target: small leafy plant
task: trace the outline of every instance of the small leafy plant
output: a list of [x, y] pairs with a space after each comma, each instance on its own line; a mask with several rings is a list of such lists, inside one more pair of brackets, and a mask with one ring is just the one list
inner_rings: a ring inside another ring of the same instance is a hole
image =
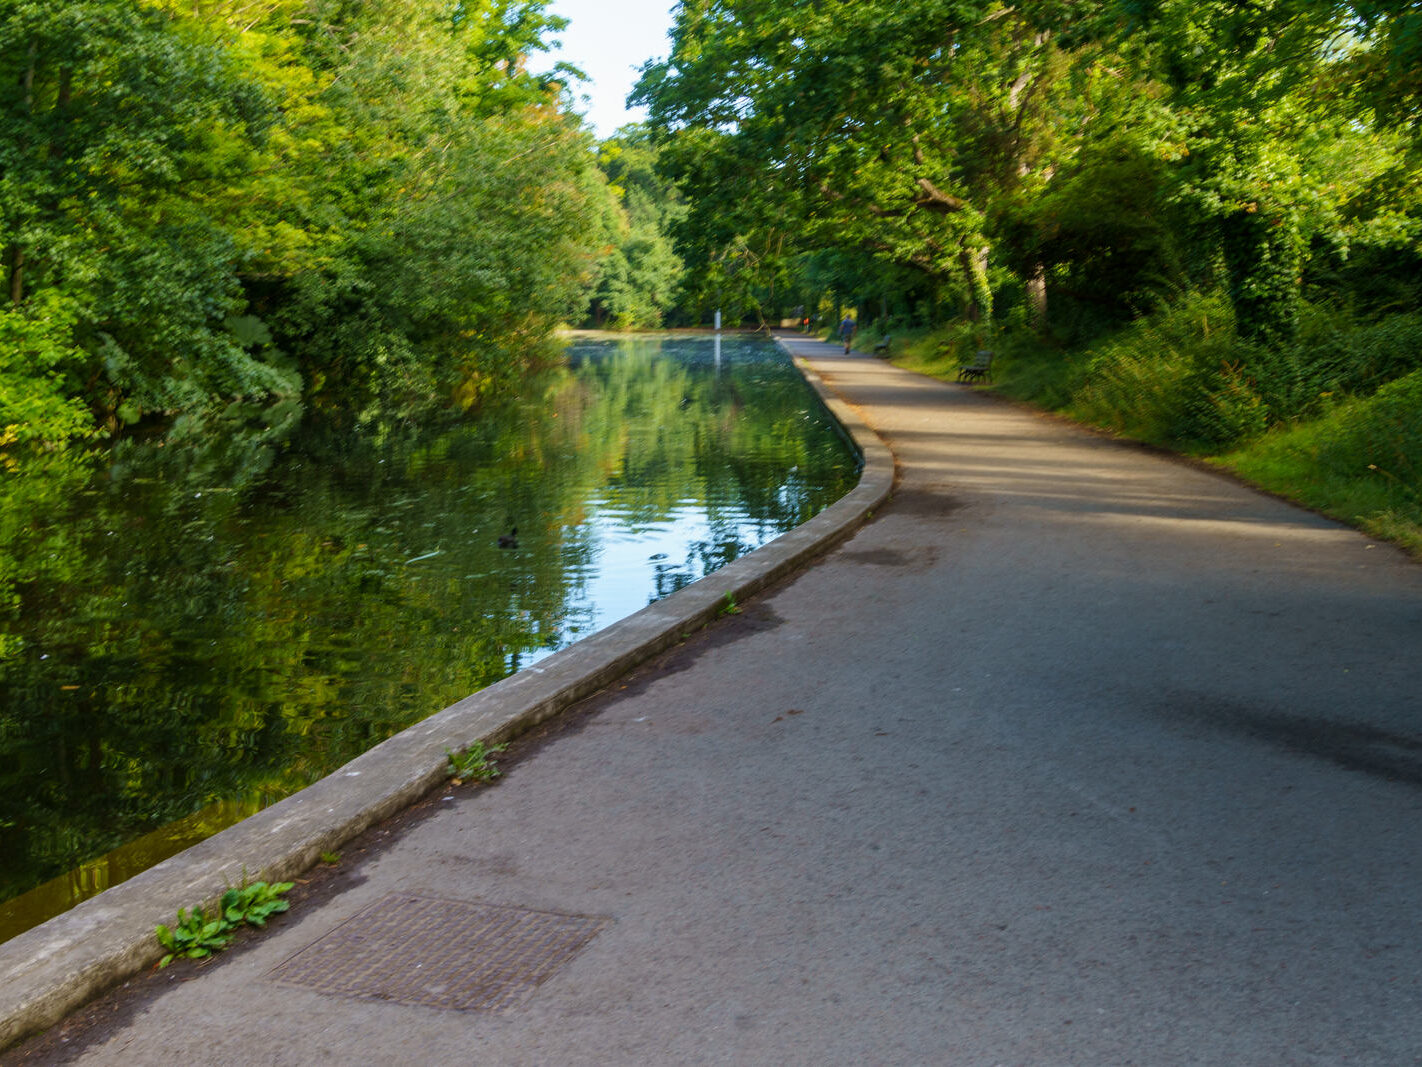
[[492, 757], [506, 749], [507, 745], [486, 746], [483, 741], [476, 741], [466, 749], [456, 752], [447, 749], [446, 754], [449, 762], [447, 774], [458, 783], [462, 781], [489, 781], [500, 776], [501, 772]]
[[244, 924], [262, 928], [271, 916], [289, 910], [290, 902], [280, 898], [294, 886], [291, 882], [273, 883], [257, 882], [238, 888], [231, 888], [223, 895], [220, 906], [223, 917], [235, 927]]
[[158, 924], [155, 932], [160, 943], [167, 951], [160, 963], [160, 967], [167, 967], [175, 958], [184, 957], [197, 959], [204, 958], [226, 947], [230, 941], [232, 927], [221, 914], [209, 920], [201, 906], [189, 910], [179, 908], [176, 925], [171, 928], [163, 924]]
[[215, 915], [209, 918], [203, 908], [179, 909], [176, 926], [157, 925], [155, 933], [166, 953], [160, 961], [160, 968], [168, 966], [174, 959], [182, 957], [201, 959], [227, 947], [235, 930], [244, 925], [262, 928], [272, 915], [288, 910], [290, 903], [281, 897], [294, 886], [291, 882], [266, 883], [257, 882], [228, 889], [223, 895]]
[[736, 601], [733, 593], [727, 592], [725, 596], [719, 612], [720, 616], [736, 615], [742, 612]]

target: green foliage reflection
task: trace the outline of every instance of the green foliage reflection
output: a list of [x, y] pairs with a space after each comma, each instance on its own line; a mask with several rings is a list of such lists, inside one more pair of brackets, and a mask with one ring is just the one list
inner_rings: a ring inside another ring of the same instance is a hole
[[[531, 380], [520, 398], [484, 408], [478, 419], [396, 427], [360, 438], [307, 425], [288, 436], [242, 430], [183, 443], [130, 441], [106, 454], [32, 456], [0, 486], [0, 900], [8, 899], [158, 827], [230, 800], [239, 812], [295, 791], [407, 725], [610, 622], [594, 588], [611, 559], [625, 560], [615, 583], [634, 608], [680, 587], [802, 521], [842, 494], [854, 480], [854, 462], [795, 369], [764, 342], [728, 341], [718, 360], [709, 340], [574, 344], [566, 364]], [[637, 548], [639, 539], [694, 511], [698, 534], [681, 557]], [[519, 527], [516, 550], [498, 545], [510, 525]], [[0, 911], [0, 937], [17, 932]]]

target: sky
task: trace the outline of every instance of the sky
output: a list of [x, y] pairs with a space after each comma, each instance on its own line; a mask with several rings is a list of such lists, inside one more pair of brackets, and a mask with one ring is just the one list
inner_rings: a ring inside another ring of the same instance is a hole
[[611, 135], [620, 126], [645, 118], [645, 110], [627, 111], [623, 102], [638, 78], [638, 69], [648, 58], [665, 58], [671, 49], [667, 35], [671, 27], [674, 0], [551, 0], [546, 10], [568, 19], [570, 24], [556, 39], [562, 39], [562, 48], [543, 55], [529, 65], [536, 67], [551, 66], [558, 61], [568, 62], [588, 75], [590, 80], [574, 90], [575, 97], [588, 96], [579, 106], [600, 139]]

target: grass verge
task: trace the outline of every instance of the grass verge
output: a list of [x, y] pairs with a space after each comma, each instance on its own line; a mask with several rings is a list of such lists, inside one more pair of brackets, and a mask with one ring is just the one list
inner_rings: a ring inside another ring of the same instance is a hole
[[1347, 400], [1316, 420], [1278, 429], [1213, 460], [1249, 482], [1354, 525], [1375, 537], [1399, 544], [1422, 559], [1422, 374], [1419, 370], [1382, 388], [1372, 397]]

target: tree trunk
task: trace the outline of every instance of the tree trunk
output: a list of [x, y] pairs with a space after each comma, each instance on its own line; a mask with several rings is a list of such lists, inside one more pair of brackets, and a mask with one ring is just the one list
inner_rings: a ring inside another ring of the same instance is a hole
[[12, 304], [18, 304], [22, 302], [24, 297], [24, 248], [17, 243], [11, 246], [9, 253], [9, 296]]
[[28, 61], [24, 72], [21, 77], [21, 87], [23, 91], [23, 109], [27, 113], [33, 110], [33, 87], [36, 74], [36, 68], [38, 53], [38, 40], [32, 40], [28, 50]]
[[1032, 275], [1026, 279], [1026, 296], [1030, 322], [1033, 329], [1040, 333], [1046, 329], [1048, 321], [1048, 300], [1044, 265], [1039, 263], [1034, 265]]
[[[10, 303], [17, 304], [22, 303], [24, 296], [24, 277], [25, 249], [18, 237], [8, 250], [6, 267], [8, 272]], [[38, 52], [38, 40], [32, 40], [28, 52], [28, 61], [20, 80], [23, 110], [27, 116], [33, 109], [33, 92]], [[21, 143], [20, 148], [24, 152], [25, 146]]]
[[991, 320], [993, 311], [991, 290], [987, 275], [988, 248], [984, 245], [969, 245], [965, 243], [960, 248], [959, 258], [970, 298], [967, 316], [973, 322], [987, 322]]

